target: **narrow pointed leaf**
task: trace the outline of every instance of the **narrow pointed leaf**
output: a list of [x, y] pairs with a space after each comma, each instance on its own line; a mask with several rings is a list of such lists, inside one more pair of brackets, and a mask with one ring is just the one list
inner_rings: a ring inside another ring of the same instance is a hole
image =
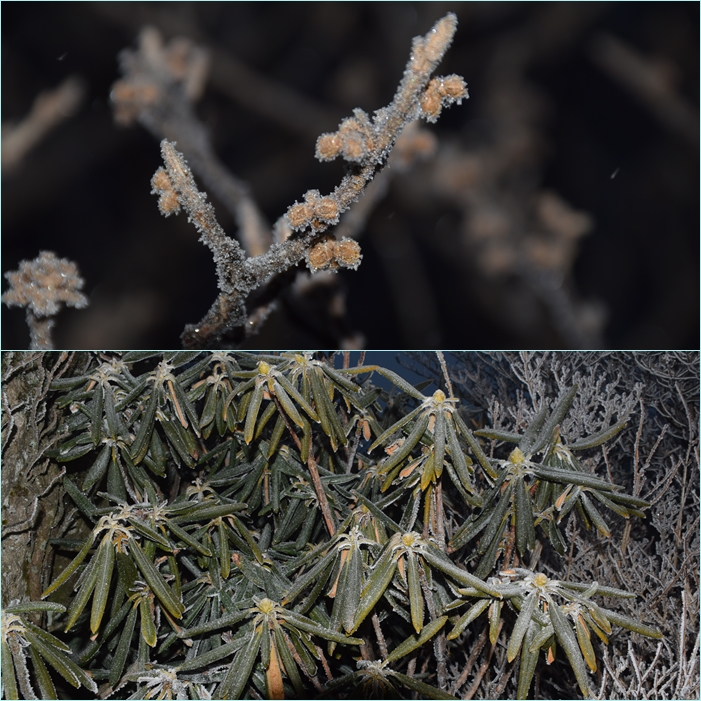
[[457, 621], [453, 629], [447, 636], [448, 640], [456, 639], [463, 631], [466, 627], [487, 609], [491, 602], [491, 599], [486, 598], [481, 600], [469, 608], [467, 612]]
[[555, 635], [562, 646], [566, 654], [574, 672], [582, 693], [587, 699], [591, 696], [585, 663], [574, 633], [565, 615], [558, 604], [551, 600], [548, 611]]
[[135, 464], [140, 463], [143, 459], [148, 451], [149, 444], [155, 423], [155, 415], [158, 402], [158, 391], [154, 387], [141, 419], [139, 429], [129, 451]]
[[418, 635], [423, 627], [424, 603], [423, 596], [420, 584], [417, 560], [416, 555], [411, 550], [407, 554], [407, 579], [410, 604], [410, 612], [412, 624]]
[[115, 558], [114, 548], [109, 535], [105, 535], [98, 549], [97, 577], [91, 613], [90, 624], [91, 632], [94, 634], [98, 631], [108, 599], [111, 584]]
[[628, 424], [628, 419], [623, 419], [623, 420], [610, 427], [581, 440], [570, 443], [566, 446], [571, 450], [582, 450], [598, 446], [602, 444], [620, 432]]
[[94, 556], [88, 564], [81, 577], [82, 581], [79, 588], [78, 592], [72, 601], [67, 611], [67, 619], [65, 629], [66, 632], [75, 624], [78, 618], [86, 606], [94, 590], [97, 581], [98, 573], [98, 557]]
[[146, 582], [164, 607], [174, 618], [180, 619], [184, 610], [184, 606], [181, 602], [177, 600], [170, 588], [149, 558], [146, 555], [136, 541], [132, 539], [129, 543], [129, 547], [134, 559]]
[[402, 683], [406, 687], [419, 694], [419, 698], [440, 699], [447, 699], [456, 701], [456, 697], [450, 694], [419, 680], [397, 672], [392, 672], [392, 676]]
[[248, 444], [252, 441], [259, 410], [262, 402], [265, 386], [262, 382], [254, 388], [248, 407], [244, 429], [244, 441]]
[[371, 452], [377, 447], [382, 444], [395, 434], [398, 433], [401, 428], [411, 421], [423, 411], [423, 407], [419, 406], [406, 415], [401, 419], [381, 433], [371, 445], [368, 450]]
[[427, 546], [421, 550], [421, 554], [427, 562], [451, 577], [456, 581], [462, 584], [473, 587], [481, 592], [488, 594], [493, 597], [501, 599], [502, 595], [499, 589], [487, 583], [457, 566], [444, 555], [441, 551], [431, 546]]
[[532, 550], [535, 546], [535, 532], [533, 522], [533, 514], [531, 501], [526, 487], [524, 478], [520, 476], [515, 479], [514, 494], [514, 506], [516, 517], [516, 544], [519, 552], [523, 557], [528, 550]]
[[531, 617], [538, 601], [538, 593], [534, 590], [526, 598], [513, 629], [507, 648], [507, 659], [510, 663], [516, 657], [520, 649], [525, 635], [531, 623]]
[[596, 658], [590, 638], [590, 635], [586, 625], [581, 615], [578, 615], [575, 624], [577, 638], [579, 646], [583, 656], [589, 667], [594, 672], [596, 672], [597, 666]]
[[[571, 484], [596, 489], [600, 489], [609, 492], [614, 492], [621, 489], [619, 486], [593, 476], [587, 473], [583, 473], [576, 471], [537, 466], [533, 468], [533, 473], [537, 478], [566, 485]], [[615, 494], [610, 497], [613, 498], [617, 496]]]
[[[298, 426], [302, 429], [304, 426], [304, 421], [302, 417], [287, 392], [283, 388], [279, 382], [275, 381], [273, 383], [273, 391], [288, 417]], [[314, 415], [316, 421], [318, 418], [314, 412], [310, 409]]]
[[356, 645], [360, 645], [364, 643], [362, 639], [347, 636], [322, 626], [311, 619], [291, 611], [286, 610], [281, 613], [281, 617], [293, 627], [298, 629], [338, 643], [342, 643]]
[[390, 652], [385, 660], [386, 663], [393, 662], [405, 656], [420, 647], [424, 644], [440, 631], [448, 620], [448, 616], [442, 616], [425, 625], [419, 635], [413, 635], [406, 639], [401, 643], [391, 652]]
[[97, 686], [90, 676], [83, 670], [64, 653], [46, 644], [38, 638], [33, 638], [31, 642], [47, 663], [52, 667], [68, 682], [75, 688], [79, 688], [81, 684], [94, 693], [97, 693]]
[[489, 476], [494, 479], [497, 477], [497, 472], [491, 464], [488, 458], [482, 449], [476, 437], [464, 422], [460, 415], [454, 411], [453, 416], [455, 423], [470, 447], [473, 453], [482, 467]]
[[[52, 699], [57, 698], [55, 687], [47, 669], [40, 655], [32, 645], [29, 649], [32, 660], [32, 664], [36, 681], [39, 688], [40, 697], [44, 699]], [[8, 696], [7, 698], [13, 698]]]
[[304, 687], [295, 661], [290, 651], [286, 641], [285, 636], [280, 626], [276, 625], [274, 631], [274, 637], [277, 650], [279, 654], [287, 675], [291, 682], [297, 694], [301, 699], [304, 695]]
[[530, 648], [537, 631], [537, 625], [532, 621], [530, 621], [524, 637], [521, 653], [517, 694], [517, 699], [526, 699], [529, 691], [534, 674], [538, 658], [539, 652], [538, 648], [532, 651]]
[[244, 610], [208, 621], [202, 624], [185, 629], [184, 627], [178, 635], [181, 638], [188, 638], [203, 634], [209, 633], [227, 627], [232, 627], [250, 615], [248, 611]]
[[381, 474], [385, 474], [398, 465], [408, 456], [421, 439], [426, 431], [429, 421], [429, 415], [424, 415], [417, 420], [410, 434], [404, 440], [403, 444], [390, 456], [381, 462], [379, 472]]
[[110, 673], [108, 679], [110, 686], [114, 687], [121, 677], [128, 654], [131, 648], [131, 644], [137, 617], [138, 610], [136, 606], [133, 606], [130, 611], [120, 637], [110, 669]]
[[178, 671], [189, 671], [208, 666], [235, 653], [242, 648], [248, 639], [244, 636], [241, 636], [228, 643], [226, 643], [204, 653], [196, 656], [177, 666]]
[[262, 634], [262, 628], [258, 626], [251, 634], [242, 650], [238, 652], [224, 678], [214, 692], [214, 697], [221, 699], [240, 699], [250, 676], [259, 651]]
[[563, 419], [570, 407], [578, 390], [578, 385], [574, 384], [563, 396], [554, 408], [551, 415], [544, 424], [535, 441], [529, 448], [527, 454], [533, 455], [540, 452], [546, 448], [554, 433], [556, 426], [560, 425]]
[[155, 624], [151, 614], [148, 598], [142, 597], [139, 602], [140, 621], [141, 631], [141, 636], [149, 647], [155, 647], [157, 640], [157, 634]]
[[627, 616], [605, 609], [602, 611], [608, 621], [626, 629], [636, 632], [651, 638], [660, 639], [664, 637], [662, 633], [656, 629]]
[[397, 564], [395, 560], [389, 557], [387, 559], [378, 561], [378, 564], [369, 576], [367, 581], [363, 590], [351, 633], [356, 631], [362, 622], [372, 610], [381, 597], [391, 581], [396, 570]]

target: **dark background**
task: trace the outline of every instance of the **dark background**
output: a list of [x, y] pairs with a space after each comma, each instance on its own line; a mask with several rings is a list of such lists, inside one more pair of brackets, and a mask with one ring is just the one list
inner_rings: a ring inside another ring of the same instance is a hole
[[[521, 77], [547, 107], [537, 123], [543, 153], [528, 178], [594, 218], [594, 230], [582, 240], [567, 283], [575, 299], [591, 302], [607, 316], [597, 345], [615, 348], [698, 348], [699, 339], [699, 142], [666, 126], [640, 98], [613, 80], [591, 58], [595, 39], [605, 31], [646, 57], [662, 59], [676, 77], [678, 95], [698, 114], [699, 64], [699, 4], [695, 2], [539, 3], [2, 3], [2, 123], [23, 119], [37, 94], [76, 74], [84, 79], [88, 94], [80, 110], [49, 134], [2, 183], [2, 271], [15, 270], [19, 262], [47, 249], [78, 262], [92, 304], [86, 311], [64, 310], [57, 319], [56, 344], [59, 348], [177, 348], [183, 325], [200, 320], [217, 294], [211, 256], [184, 217], [161, 218], [148, 182], [160, 162], [158, 143], [141, 127], [119, 128], [113, 122], [109, 97], [111, 84], [118, 79], [117, 53], [133, 44], [141, 26], [152, 23], [168, 38], [185, 35], [213, 51], [213, 76], [196, 112], [209, 128], [216, 152], [233, 173], [250, 184], [252, 193], [271, 223], [310, 187], [328, 193], [343, 175], [340, 164], [320, 164], [313, 156], [316, 135], [331, 130], [357, 106], [370, 112], [390, 103], [409, 54], [412, 37], [424, 33], [449, 10], [459, 15], [458, 35], [437, 73], [460, 73], [468, 84], [471, 99], [449, 109], [431, 129], [444, 142], [466, 150], [489, 145], [491, 123], [487, 101], [502, 52], [525, 47]], [[404, 192], [401, 175], [374, 212], [360, 241], [365, 256], [358, 272], [340, 273], [346, 289], [349, 322], [371, 348], [422, 348], [565, 347], [573, 345], [542, 312], [529, 329], [515, 326], [480, 297], [481, 275], [457, 241], [461, 212], [449, 198], [408, 196], [422, 179], [420, 167]], [[235, 57], [251, 69], [314, 102], [318, 119], [301, 128], [263, 115], [235, 99], [215, 61], [222, 53]], [[324, 347], [339, 341], [284, 305], [248, 347]], [[29, 340], [22, 310], [2, 308], [2, 347], [26, 349]], [[497, 283], [520, 297], [519, 281], [507, 278]], [[219, 222], [233, 235], [232, 219], [218, 206]]]

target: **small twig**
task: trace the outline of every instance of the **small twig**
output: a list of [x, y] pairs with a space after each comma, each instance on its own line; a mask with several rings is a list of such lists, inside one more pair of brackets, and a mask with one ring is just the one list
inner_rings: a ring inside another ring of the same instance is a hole
[[442, 369], [444, 378], [449, 392], [449, 397], [454, 400], [455, 397], [451, 381], [449, 375], [444, 355], [442, 351], [436, 351], [437, 356]]
[[41, 92], [35, 99], [30, 112], [18, 125], [3, 123], [2, 136], [2, 171], [5, 176], [17, 166], [31, 149], [45, 137], [47, 133], [63, 121], [77, 112], [86, 93], [84, 81], [74, 76], [66, 78], [56, 89]]
[[377, 613], [373, 613], [372, 617], [372, 621], [381, 655], [383, 659], [387, 657], [388, 651], [385, 639], [380, 626], [380, 622]]
[[[497, 643], [495, 642], [494, 644], [490, 644], [489, 650], [484, 661], [483, 662], [478, 671], [473, 682], [468, 691], [462, 698], [465, 699], [472, 699], [474, 695], [477, 691], [488, 668], [495, 650]], [[497, 631], [497, 640], [501, 632], [504, 623], [504, 619], [500, 619]]]

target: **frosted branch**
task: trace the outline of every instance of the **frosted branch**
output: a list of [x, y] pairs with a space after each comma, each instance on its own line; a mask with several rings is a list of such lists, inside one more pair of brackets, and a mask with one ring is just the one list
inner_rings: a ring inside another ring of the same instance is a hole
[[332, 193], [322, 196], [317, 189], [304, 193], [302, 202], [295, 202], [274, 227], [278, 239], [263, 254], [247, 257], [237, 242], [227, 236], [217, 222], [213, 207], [206, 202], [206, 195], [198, 190], [191, 172], [183, 156], [167, 138], [162, 141], [161, 147], [165, 168], [158, 169], [152, 180], [152, 192], [159, 195], [159, 209], [166, 217], [184, 208], [200, 234], [200, 240], [213, 251], [221, 293], [200, 324], [187, 326], [181, 339], [186, 347], [208, 347], [219, 343], [226, 333], [240, 341], [265, 314], [271, 302], [270, 295], [258, 293], [259, 302], [252, 303], [251, 293], [258, 288], [273, 288], [304, 259], [311, 272], [342, 268], [357, 269], [362, 257], [359, 244], [351, 238], [337, 239], [325, 231], [339, 223], [339, 216], [355, 203], [376, 174], [382, 170], [395, 143], [405, 126], [420, 118], [435, 122], [443, 107], [468, 97], [464, 79], [456, 75], [431, 79], [432, 74], [451, 43], [457, 24], [456, 15], [449, 13], [435, 25], [427, 35], [413, 39], [411, 55], [395, 97], [388, 107], [376, 111], [372, 119], [363, 110], [355, 109], [352, 117], [342, 121], [337, 132], [319, 136], [315, 154], [322, 162], [341, 156], [348, 162], [348, 172]]

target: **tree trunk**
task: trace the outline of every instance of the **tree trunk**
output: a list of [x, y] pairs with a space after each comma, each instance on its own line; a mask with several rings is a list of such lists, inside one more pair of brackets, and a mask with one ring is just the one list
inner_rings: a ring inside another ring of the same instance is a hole
[[70, 370], [71, 374], [79, 373], [89, 362], [91, 354], [36, 352], [3, 352], [2, 360], [2, 606], [6, 606], [12, 601], [38, 600], [51, 575], [53, 553], [47, 541], [65, 531], [67, 519], [61, 475], [63, 467], [45, 456], [61, 436], [60, 413], [53, 405], [49, 390], [50, 381]]

